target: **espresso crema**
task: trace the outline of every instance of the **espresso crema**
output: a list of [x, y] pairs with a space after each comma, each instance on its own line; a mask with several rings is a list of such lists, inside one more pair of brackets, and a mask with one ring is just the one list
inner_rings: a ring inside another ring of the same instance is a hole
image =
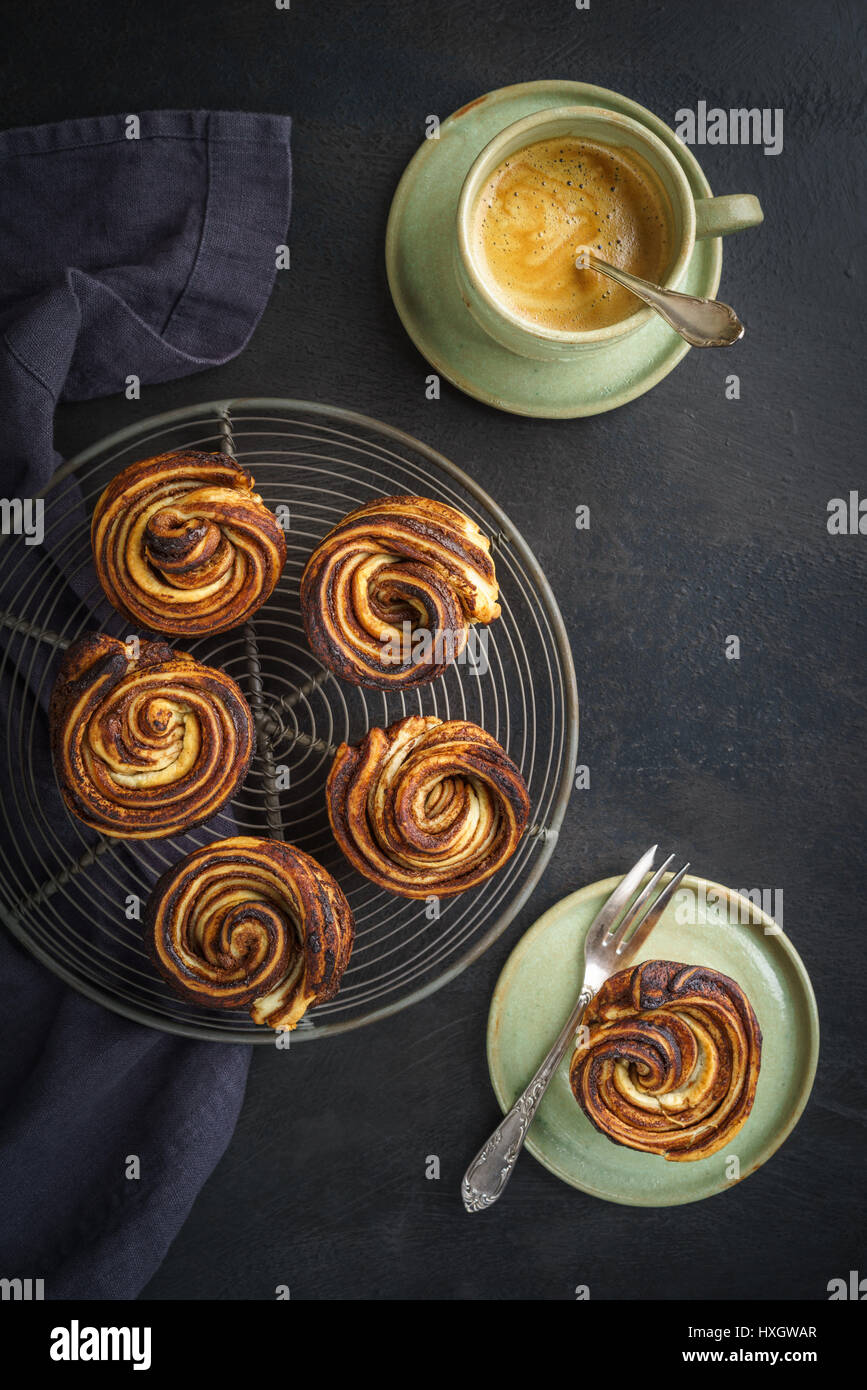
[[508, 310], [535, 326], [578, 333], [606, 327], [634, 314], [640, 306], [634, 295], [595, 272], [575, 269], [575, 259], [585, 247], [616, 266], [658, 283], [664, 280], [674, 255], [669, 202], [656, 174], [638, 152], [569, 136], [537, 142], [511, 155], [498, 166], [481, 191], [474, 210], [473, 247], [475, 260], [492, 296]]

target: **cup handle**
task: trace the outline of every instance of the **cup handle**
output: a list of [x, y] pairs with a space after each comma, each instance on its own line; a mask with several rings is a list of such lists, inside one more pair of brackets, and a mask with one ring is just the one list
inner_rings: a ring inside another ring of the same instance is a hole
[[696, 224], [696, 239], [720, 236], [760, 225], [765, 218], [758, 199], [753, 195], [742, 195], [738, 194], [699, 199], [695, 201]]

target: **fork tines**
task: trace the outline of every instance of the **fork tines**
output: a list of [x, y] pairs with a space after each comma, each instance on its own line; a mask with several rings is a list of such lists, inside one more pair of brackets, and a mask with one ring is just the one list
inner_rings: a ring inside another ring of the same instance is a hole
[[600, 945], [620, 956], [628, 949], [631, 955], [639, 949], [661, 917], [689, 868], [689, 863], [684, 864], [654, 898], [656, 891], [674, 858], [673, 854], [666, 859], [627, 909], [621, 922], [601, 940]]

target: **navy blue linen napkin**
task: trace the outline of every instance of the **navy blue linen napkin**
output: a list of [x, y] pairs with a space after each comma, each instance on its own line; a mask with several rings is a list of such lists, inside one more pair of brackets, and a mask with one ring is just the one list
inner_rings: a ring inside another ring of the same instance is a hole
[[[60, 460], [52, 447], [55, 404], [120, 391], [133, 374], [144, 384], [175, 378], [224, 362], [242, 350], [261, 316], [273, 285], [277, 247], [285, 241], [291, 203], [290, 118], [241, 112], [167, 112], [85, 119], [0, 133], [0, 493], [7, 498], [31, 498], [44, 488]], [[4, 1004], [0, 1066], [0, 1278], [43, 1279], [46, 1298], [134, 1298], [154, 1272], [230, 1138], [241, 1106], [250, 1048], [185, 1041], [129, 1022], [66, 988], [0, 928], [0, 977]], [[50, 768], [46, 754], [35, 766], [41, 799], [62, 838], [65, 815]], [[49, 533], [32, 562], [32, 586], [38, 586], [54, 539]], [[93, 575], [70, 579], [80, 600]], [[140, 1177], [129, 1179], [127, 1158], [139, 1158]], [[68, 481], [69, 508], [80, 505], [74, 480]], [[48, 658], [42, 654], [33, 662], [34, 681]], [[12, 697], [0, 683], [0, 714]], [[0, 608], [10, 597], [0, 576]], [[6, 647], [27, 640], [6, 635]]]

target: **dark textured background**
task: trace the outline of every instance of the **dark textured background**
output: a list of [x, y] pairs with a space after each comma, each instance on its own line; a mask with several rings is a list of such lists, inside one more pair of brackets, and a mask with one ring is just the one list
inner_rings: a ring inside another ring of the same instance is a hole
[[[864, 103], [858, 54], [864, 32], [853, 5], [789, 0], [681, 0], [677, 3], [594, 0], [584, 13], [569, 0], [371, 0], [295, 0], [287, 13], [268, 0], [67, 5], [34, 0], [3, 20], [9, 47], [0, 85], [0, 127], [92, 114], [194, 106], [289, 112], [295, 117], [292, 258], [249, 349], [227, 368], [145, 391], [139, 403], [116, 398], [63, 409], [57, 444], [67, 455], [131, 421], [181, 404], [238, 394], [308, 397], [358, 409], [417, 434], [475, 475], [514, 517], [549, 575], [573, 643], [582, 707], [581, 760], [591, 767], [591, 790], [574, 793], [557, 853], [530, 904], [489, 954], [439, 994], [390, 1021], [326, 1043], [257, 1053], [236, 1137], [145, 1297], [273, 1299], [276, 1284], [290, 1284], [293, 1298], [570, 1298], [580, 1282], [597, 1298], [823, 1298], [829, 1278], [867, 1267], [865, 1256], [862, 833], [865, 537], [827, 535], [827, 500], [863, 485], [863, 153], [855, 134]], [[499, 414], [445, 386], [439, 403], [424, 399], [425, 364], [406, 338], [389, 301], [383, 263], [383, 230], [392, 193], [433, 112], [442, 117], [492, 87], [545, 76], [585, 80], [620, 90], [667, 118], [697, 103], [785, 108], [785, 150], [774, 158], [751, 146], [697, 150], [715, 192], [753, 191], [763, 200], [765, 227], [727, 242], [721, 292], [742, 311], [749, 333], [730, 355], [693, 353], [649, 396], [596, 420], [542, 423]], [[569, 890], [623, 869], [655, 839], [689, 856], [697, 872], [725, 883], [783, 888], [786, 926], [813, 976], [824, 1030], [817, 1086], [803, 1120], [776, 1158], [741, 1186], [697, 1206], [657, 1211], [613, 1207], [569, 1190], [527, 1156], [500, 1207], [470, 1220], [457, 1190], [465, 1163], [497, 1117], [483, 1056], [487, 1006], [499, 969], [524, 928]], [[591, 505], [592, 530], [575, 533], [576, 503]], [[726, 372], [740, 373], [742, 400], [724, 399]], [[723, 659], [726, 634], [741, 636], [741, 661]], [[441, 1156], [441, 1181], [424, 1179], [427, 1154]]]

